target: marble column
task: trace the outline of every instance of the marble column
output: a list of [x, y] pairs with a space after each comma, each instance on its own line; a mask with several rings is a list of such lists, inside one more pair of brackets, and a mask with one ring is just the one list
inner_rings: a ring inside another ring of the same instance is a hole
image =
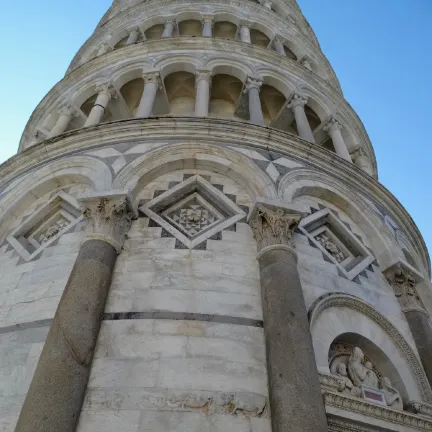
[[169, 38], [173, 37], [174, 27], [175, 29], [175, 23], [176, 23], [174, 18], [169, 18], [165, 23], [164, 32], [163, 30], [162, 38]]
[[352, 162], [351, 157], [346, 146], [344, 139], [342, 135], [341, 131], [343, 127], [335, 118], [331, 118], [328, 123], [324, 126], [323, 130], [329, 134], [331, 138], [337, 155], [350, 162]]
[[139, 28], [135, 28], [131, 30], [128, 38], [126, 42], [126, 46], [129, 45], [131, 45], [137, 42], [140, 35], [140, 31]]
[[195, 114], [195, 116], [200, 117], [204, 117], [208, 116], [209, 108], [210, 97], [211, 77], [211, 71], [205, 70], [198, 70], [196, 73], [196, 78], [195, 82], [196, 86]]
[[292, 243], [292, 235], [302, 216], [299, 212], [277, 201], [257, 200], [248, 220], [256, 239], [261, 282], [263, 315], [266, 350], [272, 432], [327, 432], [327, 423], [324, 404], [322, 396], [302, 288], [297, 267], [297, 256]]
[[264, 121], [261, 104], [259, 93], [262, 83], [261, 79], [250, 77], [248, 77], [245, 84], [243, 92], [248, 93], [249, 103], [249, 118], [252, 123], [259, 125], [264, 125]]
[[214, 20], [213, 16], [207, 15], [202, 17], [202, 25], [203, 23], [202, 30], [202, 36], [205, 37], [212, 37], [213, 33], [213, 28]]
[[422, 364], [430, 384], [432, 387], [432, 328], [429, 316], [418, 294], [416, 287], [418, 282], [411, 271], [399, 264], [392, 267], [384, 271], [387, 280], [393, 289], [402, 311], [405, 316], [417, 347]]
[[107, 107], [114, 93], [113, 88], [109, 84], [105, 84], [96, 88], [98, 95], [94, 105], [85, 123], [84, 127], [95, 125], [100, 123], [105, 113]]
[[84, 239], [60, 301], [17, 423], [15, 432], [75, 432], [79, 418], [90, 372], [94, 352], [117, 255], [120, 251], [133, 214], [130, 210], [130, 203], [125, 192], [88, 197], [81, 201], [84, 206], [84, 214], [88, 221], [88, 234]]
[[284, 46], [280, 38], [276, 36], [274, 39], [274, 45], [275, 49], [279, 55], [284, 56], [286, 56], [286, 52], [285, 51]]
[[137, 118], [146, 118], [151, 116], [155, 99], [156, 97], [157, 91], [161, 86], [160, 80], [160, 76], [158, 72], [143, 73], [144, 85], [144, 90], [138, 107], [135, 116]]
[[240, 25], [240, 37], [241, 41], [247, 43], [251, 43], [250, 29], [250, 25], [252, 25], [248, 22], [241, 22]]
[[288, 105], [289, 108], [292, 108], [296, 123], [298, 132], [300, 137], [312, 143], [316, 143], [308, 120], [304, 108], [307, 103], [307, 98], [297, 94], [294, 94], [290, 101]]
[[74, 110], [69, 104], [61, 109], [60, 114], [58, 118], [56, 123], [48, 134], [48, 138], [52, 138], [65, 132], [75, 114]]

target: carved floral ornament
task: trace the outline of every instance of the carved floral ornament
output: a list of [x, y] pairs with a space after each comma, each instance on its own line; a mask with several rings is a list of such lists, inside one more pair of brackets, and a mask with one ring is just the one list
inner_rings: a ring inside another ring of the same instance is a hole
[[386, 273], [387, 280], [392, 287], [403, 312], [414, 310], [419, 310], [423, 312], [426, 312], [416, 289], [417, 282], [414, 276], [410, 271], [399, 266]]
[[271, 207], [263, 204], [258, 204], [251, 215], [249, 223], [256, 239], [258, 252], [259, 251], [268, 246], [277, 245], [285, 245], [293, 248], [292, 237], [293, 233], [303, 215], [293, 212], [283, 208], [269, 208]]
[[125, 240], [125, 236], [131, 225], [132, 219], [137, 217], [137, 212], [132, 203], [132, 201], [127, 193], [119, 193], [114, 192], [106, 195], [90, 195], [79, 199], [83, 210], [83, 214], [88, 223], [86, 240], [93, 239], [103, 240], [110, 243], [116, 250], [119, 254]]

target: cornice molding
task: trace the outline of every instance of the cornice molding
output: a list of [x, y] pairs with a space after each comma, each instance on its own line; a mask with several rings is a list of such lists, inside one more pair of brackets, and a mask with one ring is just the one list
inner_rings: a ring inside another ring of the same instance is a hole
[[51, 160], [88, 149], [124, 142], [139, 142], [169, 139], [178, 142], [182, 140], [190, 141], [192, 135], [196, 141], [208, 141], [228, 145], [246, 146], [266, 150], [274, 150], [303, 162], [307, 165], [331, 176], [361, 194], [367, 193], [370, 197], [386, 207], [394, 219], [405, 231], [413, 244], [417, 244], [422, 252], [423, 263], [430, 275], [430, 265], [429, 256], [423, 239], [414, 222], [399, 201], [382, 185], [353, 164], [344, 160], [335, 154], [321, 147], [303, 140], [298, 137], [282, 131], [235, 120], [187, 117], [160, 117], [145, 119], [132, 119], [108, 123], [68, 132], [62, 135], [35, 145], [11, 158], [0, 166], [1, 175], [0, 188], [4, 187], [15, 178]]

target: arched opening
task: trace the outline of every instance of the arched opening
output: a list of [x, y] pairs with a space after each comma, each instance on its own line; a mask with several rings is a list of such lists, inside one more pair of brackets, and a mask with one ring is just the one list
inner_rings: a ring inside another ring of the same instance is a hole
[[116, 49], [126, 46], [126, 42], [127, 42], [129, 36], [126, 36], [124, 37], [118, 41], [114, 47], [114, 49]]
[[209, 114], [211, 116], [225, 118], [235, 118], [234, 114], [243, 84], [239, 79], [233, 76], [225, 74], [218, 74], [212, 77], [212, 83]]
[[250, 31], [251, 43], [265, 48], [269, 45], [270, 41], [270, 39], [262, 32], [256, 29], [251, 29]]
[[141, 78], [137, 78], [128, 82], [121, 87], [120, 91], [122, 96], [125, 101], [130, 112], [131, 112], [134, 116], [139, 105], [144, 88], [144, 80]]
[[297, 61], [297, 57], [292, 50], [292, 49], [285, 44], [284, 45], [284, 50], [287, 57], [292, 59], [296, 61]]
[[178, 27], [180, 36], [187, 36], [198, 37], [202, 35], [202, 24], [200, 21], [196, 20], [186, 20], [179, 22]]
[[267, 84], [263, 84], [261, 88], [260, 95], [262, 109], [264, 120], [266, 125], [270, 124], [274, 120], [275, 120], [279, 112], [286, 100], [285, 96], [278, 90], [274, 87]]
[[402, 248], [402, 251], [406, 260], [413, 268], [418, 269], [418, 264], [417, 266], [416, 262], [411, 254], [404, 248]]
[[[392, 385], [400, 394], [404, 402], [408, 402], [409, 397], [400, 375], [398, 371], [391, 361], [379, 346], [360, 334], [347, 332], [339, 335], [332, 343], [328, 353], [329, 369], [332, 374], [338, 374], [338, 365], [342, 363], [346, 365], [347, 373], [354, 385], [356, 385], [356, 380], [362, 380], [363, 385], [367, 385], [375, 388], [375, 384], [370, 384], [376, 381], [376, 388], [382, 388], [382, 381], [385, 377], [389, 379]], [[354, 371], [350, 370], [349, 363], [349, 359], [353, 351], [356, 347], [360, 348], [364, 356], [363, 360], [359, 362], [359, 366], [363, 371], [363, 375], [357, 375]]]
[[214, 26], [214, 37], [217, 37], [227, 39], [234, 40], [236, 39], [237, 31], [237, 26], [234, 24], [230, 22], [224, 21], [219, 21], [221, 22], [216, 22]]
[[182, 71], [175, 72], [167, 76], [164, 81], [166, 92], [170, 107], [170, 114], [174, 115], [191, 116], [194, 114], [195, 97], [195, 77], [193, 73]]
[[158, 40], [162, 38], [162, 36], [164, 29], [164, 25], [162, 24], [157, 24], [149, 28], [144, 32], [146, 40]]

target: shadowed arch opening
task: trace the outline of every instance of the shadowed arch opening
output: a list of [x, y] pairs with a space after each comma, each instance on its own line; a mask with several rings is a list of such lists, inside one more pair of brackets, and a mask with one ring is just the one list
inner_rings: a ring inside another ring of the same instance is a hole
[[135, 78], [125, 84], [121, 87], [120, 92], [130, 112], [131, 112], [134, 116], [139, 105], [141, 97], [143, 93], [144, 87], [144, 80], [141, 78]]
[[234, 114], [243, 84], [239, 79], [231, 75], [223, 74], [218, 74], [212, 77], [212, 85], [210, 99], [210, 105], [209, 114], [210, 116], [226, 118], [235, 118]]
[[170, 114], [177, 115], [190, 116], [194, 114], [195, 96], [195, 77], [192, 73], [184, 71], [180, 71], [169, 74], [164, 81], [166, 92], [170, 107]]

